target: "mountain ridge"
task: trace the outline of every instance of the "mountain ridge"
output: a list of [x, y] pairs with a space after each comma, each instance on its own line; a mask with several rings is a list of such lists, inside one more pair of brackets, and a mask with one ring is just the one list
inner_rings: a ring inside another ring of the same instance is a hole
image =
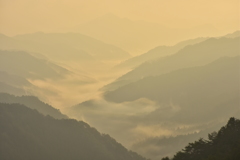
[[146, 62], [142, 64], [133, 70], [123, 75], [111, 83], [103, 87], [102, 91], [111, 91], [132, 82], [137, 81], [145, 77], [150, 76], [160, 75], [166, 73], [182, 68], [186, 68], [191, 67], [204, 65], [213, 61], [223, 56], [235, 56], [240, 54], [240, 50], [239, 46], [240, 42], [240, 37], [235, 38], [211, 38], [199, 43], [192, 45], [187, 46], [176, 53], [156, 60], [151, 62]]
[[30, 109], [22, 105], [16, 104], [6, 104], [0, 103], [1, 116], [0, 127], [1, 128], [0, 133], [1, 144], [0, 155], [1, 159], [8, 159], [31, 160], [33, 159], [38, 160], [42, 159], [49, 160], [57, 159], [62, 160], [70, 159], [99, 160], [146, 160], [146, 159], [133, 152], [129, 151], [108, 135], [99, 133], [96, 129], [91, 127], [83, 121], [77, 121], [73, 119], [66, 119], [58, 120], [48, 116], [44, 116], [35, 110]]

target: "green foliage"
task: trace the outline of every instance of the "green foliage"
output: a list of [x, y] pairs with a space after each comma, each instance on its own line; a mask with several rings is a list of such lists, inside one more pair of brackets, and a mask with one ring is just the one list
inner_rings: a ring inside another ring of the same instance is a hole
[[[240, 120], [232, 117], [228, 122], [226, 126], [222, 127], [218, 132], [214, 132], [211, 134], [209, 134], [209, 139], [207, 140], [202, 139], [202, 138], [197, 141], [193, 143], [189, 143], [184, 149], [176, 154], [172, 159], [173, 160], [239, 160], [240, 158]], [[167, 156], [165, 159], [163, 158], [162, 160], [166, 160]]]
[[44, 116], [36, 111], [19, 104], [6, 104], [0, 103], [0, 159], [3, 160], [75, 160], [145, 160], [144, 158], [133, 152], [129, 151], [108, 135], [101, 135], [96, 129], [92, 128], [87, 124], [81, 121], [77, 121], [72, 119], [60, 119], [62, 120], [55, 119], [49, 116]]

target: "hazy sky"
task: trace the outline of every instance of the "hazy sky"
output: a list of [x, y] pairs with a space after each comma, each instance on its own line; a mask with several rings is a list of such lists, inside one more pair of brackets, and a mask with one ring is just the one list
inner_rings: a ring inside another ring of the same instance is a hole
[[240, 14], [239, 16], [240, 0], [0, 0], [0, 33], [11, 35], [40, 31], [49, 32], [69, 31], [73, 27], [80, 24], [101, 16], [108, 13], [112, 13], [122, 17], [126, 17], [133, 20], [142, 20], [164, 24], [173, 27], [190, 27], [203, 24], [211, 24], [218, 29], [231, 31], [239, 28]]

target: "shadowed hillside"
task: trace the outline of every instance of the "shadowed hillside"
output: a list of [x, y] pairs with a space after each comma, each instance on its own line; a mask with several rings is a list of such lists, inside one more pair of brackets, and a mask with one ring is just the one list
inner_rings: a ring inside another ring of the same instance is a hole
[[[239, 65], [240, 57], [224, 57], [205, 66], [183, 69], [159, 76], [153, 77], [148, 77], [136, 82], [130, 84], [111, 92], [109, 92], [104, 96], [107, 100], [116, 102], [133, 101], [140, 98], [147, 98], [158, 102], [161, 106], [158, 111], [155, 111], [152, 116], [156, 115], [160, 116], [165, 107], [165, 114], [168, 110], [174, 112], [174, 116], [169, 118], [179, 122], [185, 122], [189, 121], [193, 122], [206, 121], [211, 120], [213, 114], [215, 115], [214, 118], [232, 114], [239, 109], [240, 87], [239, 80], [240, 82], [240, 70], [239, 72], [240, 64]], [[229, 104], [230, 108], [226, 108], [224, 104]], [[217, 110], [218, 114], [214, 114]], [[192, 113], [187, 115], [184, 113]], [[202, 119], [203, 115], [205, 119]]]
[[159, 75], [173, 71], [178, 69], [191, 67], [205, 65], [223, 56], [235, 56], [240, 54], [240, 37], [235, 38], [222, 38], [218, 39], [216, 38], [211, 38], [198, 44], [192, 45], [187, 46], [179, 51], [175, 54], [165, 57], [159, 59], [155, 61], [145, 63], [139, 66], [133, 70], [124, 75], [120, 77], [112, 83], [104, 87], [104, 90], [113, 90], [132, 82], [136, 81], [148, 76], [154, 76]]
[[108, 135], [100, 134], [96, 129], [92, 128], [87, 124], [81, 121], [77, 121], [72, 119], [66, 119], [58, 120], [48, 116], [44, 116], [40, 114], [35, 110], [30, 109], [24, 106], [16, 104], [4, 104], [0, 103], [0, 138], [1, 142], [0, 155], [0, 159], [4, 159], [33, 160], [31, 159], [40, 160], [64, 160], [69, 159], [73, 160], [77, 159], [92, 160], [143, 160], [145, 159], [133, 152], [127, 150]]
[[169, 103], [171, 102], [178, 105], [183, 106], [187, 104], [190, 106], [198, 104], [205, 99], [205, 100], [209, 99], [210, 100], [217, 96], [226, 94], [239, 93], [240, 83], [239, 85], [240, 78], [239, 74], [240, 64], [239, 65], [240, 57], [238, 56], [236, 57], [227, 57], [221, 58], [209, 64], [204, 66], [182, 69], [158, 76], [152, 77], [150, 76], [136, 82], [131, 83], [118, 89], [114, 91], [106, 92], [108, 93], [104, 95], [107, 100], [116, 102], [133, 101], [140, 98], [148, 98], [152, 100], [157, 101], [160, 103]]

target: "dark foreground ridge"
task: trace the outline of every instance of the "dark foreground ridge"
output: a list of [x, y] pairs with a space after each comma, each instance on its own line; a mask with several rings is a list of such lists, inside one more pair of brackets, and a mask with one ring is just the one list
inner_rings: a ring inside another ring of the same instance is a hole
[[[218, 132], [214, 132], [208, 135], [208, 140], [202, 139], [202, 138], [197, 141], [193, 143], [189, 143], [189, 145], [185, 147], [182, 151], [178, 152], [171, 160], [239, 160], [240, 158], [240, 120], [232, 117], [228, 122], [226, 126], [222, 127]], [[166, 158], [162, 158], [162, 160], [170, 160], [168, 157], [164, 157]]]
[[3, 160], [72, 160], [146, 160], [146, 159], [133, 152], [129, 151], [108, 135], [104, 134], [100, 134], [97, 130], [91, 127], [87, 124], [81, 121], [77, 121], [72, 119], [60, 119], [62, 120], [55, 119], [49, 116], [45, 116], [34, 110], [19, 104], [8, 104], [0, 103], [0, 159]]

